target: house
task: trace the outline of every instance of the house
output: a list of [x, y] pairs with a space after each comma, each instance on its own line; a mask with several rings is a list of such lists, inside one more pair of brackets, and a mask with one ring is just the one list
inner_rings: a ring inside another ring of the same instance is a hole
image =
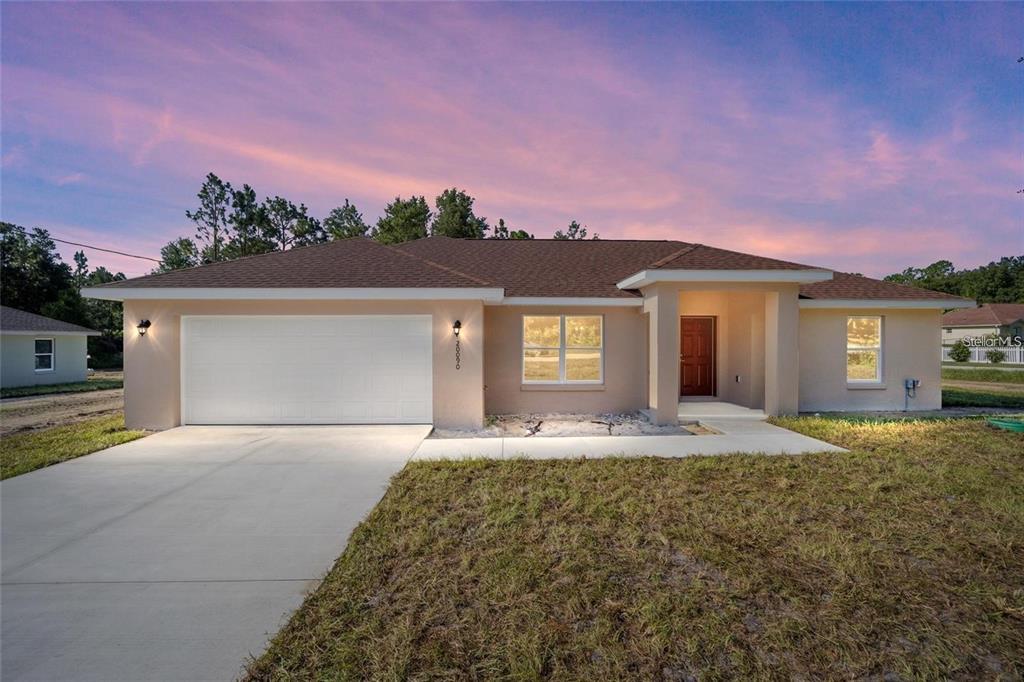
[[716, 399], [777, 415], [809, 410], [902, 410], [905, 379], [919, 379], [913, 410], [940, 407], [940, 363], [934, 352], [943, 309], [974, 305], [966, 299], [820, 268], [679, 241], [623, 240], [466, 240], [432, 237], [393, 246], [356, 238], [142, 277], [83, 290], [83, 295], [124, 302], [126, 423], [155, 430], [182, 424], [428, 423], [446, 427], [479, 427], [486, 414], [537, 412], [605, 413], [644, 410], [658, 423], [676, 423], [681, 401]]
[[964, 337], [983, 337], [991, 335], [1006, 337], [1024, 337], [1024, 304], [984, 304], [979, 307], [956, 310], [945, 313], [942, 317], [942, 345], [951, 345]]
[[57, 384], [84, 381], [87, 376], [87, 349], [86, 336], [99, 336], [99, 332], [66, 322], [0, 305], [0, 386], [5, 388], [44, 384]]

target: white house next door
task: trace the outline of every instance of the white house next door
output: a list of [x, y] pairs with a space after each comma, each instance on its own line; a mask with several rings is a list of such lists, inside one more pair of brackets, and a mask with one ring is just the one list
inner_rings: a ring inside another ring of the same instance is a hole
[[430, 423], [432, 419], [432, 324], [430, 315], [376, 316], [182, 316], [182, 424], [371, 424]]

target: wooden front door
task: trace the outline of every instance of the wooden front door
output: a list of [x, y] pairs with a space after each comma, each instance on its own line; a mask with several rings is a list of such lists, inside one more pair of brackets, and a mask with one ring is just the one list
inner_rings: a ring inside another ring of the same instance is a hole
[[680, 317], [680, 396], [715, 396], [715, 317]]

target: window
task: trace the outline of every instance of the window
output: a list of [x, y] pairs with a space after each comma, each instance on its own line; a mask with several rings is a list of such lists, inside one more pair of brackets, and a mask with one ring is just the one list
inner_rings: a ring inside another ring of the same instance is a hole
[[882, 382], [882, 318], [877, 316], [847, 317], [847, 381], [852, 383]]
[[546, 315], [544, 316], [523, 316], [523, 368], [522, 379], [524, 383], [600, 383], [603, 379], [603, 320], [602, 316]]
[[48, 372], [54, 370], [54, 339], [35, 339], [35, 345], [34, 349], [35, 357], [35, 372]]

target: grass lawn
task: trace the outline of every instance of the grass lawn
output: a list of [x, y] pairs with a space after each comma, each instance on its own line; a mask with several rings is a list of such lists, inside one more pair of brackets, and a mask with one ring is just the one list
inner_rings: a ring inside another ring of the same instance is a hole
[[988, 407], [1003, 408], [1012, 410], [1024, 409], [1024, 392], [1011, 392], [999, 389], [987, 390], [976, 388], [963, 388], [944, 386], [942, 390], [942, 407]]
[[123, 416], [116, 415], [28, 433], [6, 436], [0, 439], [0, 479], [5, 479], [136, 439], [146, 435], [145, 431], [125, 430]]
[[982, 369], [969, 369], [950, 367], [942, 367], [942, 379], [947, 380], [1019, 384], [1024, 384], [1024, 370], [1001, 370], [988, 368]]
[[658, 679], [831, 678], [970, 679], [1020, 676], [1024, 665], [1024, 435], [993, 430], [980, 420], [878, 421], [796, 418], [777, 423], [851, 449], [850, 454], [603, 460], [414, 462], [396, 476], [384, 498], [354, 533], [329, 575], [249, 669], [249, 679]]
[[123, 379], [93, 378], [83, 382], [6, 388], [0, 390], [0, 398], [36, 396], [65, 393], [74, 393], [123, 388]]

